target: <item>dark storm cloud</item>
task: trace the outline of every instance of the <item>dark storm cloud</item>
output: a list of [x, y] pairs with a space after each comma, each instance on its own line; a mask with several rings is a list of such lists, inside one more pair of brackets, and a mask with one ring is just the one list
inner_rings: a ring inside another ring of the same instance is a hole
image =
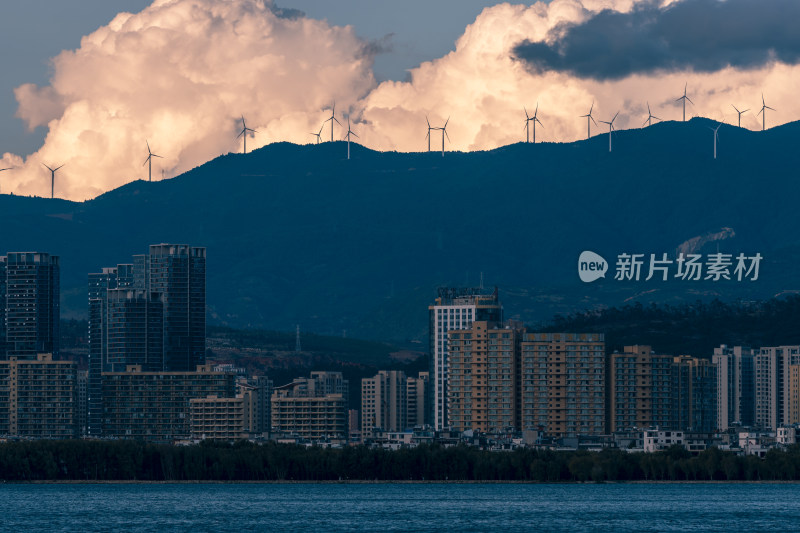
[[699, 72], [712, 72], [730, 66], [742, 69], [754, 69], [772, 61], [794, 64], [800, 62], [800, 0], [685, 0], [662, 9], [654, 1], [639, 5], [629, 13], [604, 10], [581, 24], [572, 24], [553, 28], [546, 42], [523, 41], [513, 49], [514, 57], [523, 61], [535, 72], [554, 71], [567, 72], [579, 77], [602, 80], [622, 78], [632, 74], [658, 71], [693, 70]]

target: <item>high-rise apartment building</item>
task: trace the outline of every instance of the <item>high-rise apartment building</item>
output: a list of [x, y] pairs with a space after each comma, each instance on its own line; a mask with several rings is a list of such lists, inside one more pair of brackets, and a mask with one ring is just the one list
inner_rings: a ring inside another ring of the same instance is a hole
[[497, 433], [520, 428], [519, 364], [521, 331], [510, 327], [498, 327], [494, 322], [476, 321], [469, 330], [450, 330], [448, 346], [449, 354], [448, 401], [451, 427], [459, 431], [472, 430], [483, 432]]
[[780, 426], [788, 424], [791, 417], [790, 407], [792, 380], [791, 381], [792, 366], [800, 364], [800, 346], [781, 346], [777, 347], [761, 347], [754, 357], [755, 409], [754, 424], [765, 429], [776, 429]]
[[430, 412], [429, 406], [430, 400], [430, 376], [429, 372], [420, 372], [417, 378], [409, 377], [407, 379], [408, 423], [408, 428], [420, 427], [430, 425], [428, 413]]
[[623, 353], [614, 353], [609, 358], [609, 428], [611, 432], [657, 427], [661, 429], [672, 429], [672, 416], [671, 393], [673, 356], [655, 354], [649, 346], [625, 346]]
[[191, 371], [205, 362], [206, 249], [186, 245], [160, 244], [150, 246], [149, 254], [134, 256], [133, 263], [102, 269], [100, 273], [89, 274], [88, 294], [89, 298], [89, 344], [88, 431], [91, 436], [101, 436], [102, 401], [101, 378], [102, 372], [121, 372], [133, 364], [146, 372]]
[[391, 431], [403, 431], [407, 426], [408, 420], [407, 377], [403, 371], [380, 371], [373, 378], [362, 378], [361, 398], [362, 430], [365, 437], [374, 436], [376, 430]]
[[722, 345], [714, 349], [713, 362], [717, 367], [717, 429], [721, 431], [726, 430], [736, 424], [749, 427], [754, 424], [755, 403], [754, 388], [755, 383], [754, 370], [754, 351], [747, 347]]
[[66, 439], [77, 437], [77, 364], [71, 361], [54, 361], [51, 354], [38, 354], [35, 359], [11, 356], [6, 360], [0, 360], [0, 435], [8, 435], [26, 438]]
[[299, 378], [286, 385], [275, 387], [271, 400], [273, 430], [277, 432], [290, 433], [306, 439], [337, 438], [346, 438], [348, 434], [347, 421], [348, 391], [348, 381], [343, 379], [342, 374], [338, 372], [312, 372], [310, 378]]
[[20, 359], [36, 360], [39, 353], [52, 353], [57, 358], [59, 352], [60, 318], [60, 275], [59, 258], [46, 253], [32, 252], [14, 252], [0, 258], [0, 358], [13, 357]]
[[102, 421], [103, 436], [107, 437], [165, 442], [188, 438], [191, 434], [191, 400], [212, 397], [219, 398], [234, 398], [236, 375], [228, 372], [215, 372], [210, 365], [202, 366], [191, 372], [149, 372], [136, 365], [131, 365], [125, 371], [102, 373], [103, 408]]
[[673, 358], [671, 391], [672, 401], [672, 429], [678, 430], [710, 433], [716, 431], [718, 411], [717, 406], [717, 366], [710, 361], [687, 356], [681, 356]]
[[474, 321], [481, 321], [498, 323], [502, 322], [502, 309], [496, 290], [489, 292], [482, 288], [441, 288], [433, 305], [429, 306], [429, 335], [431, 360], [432, 422], [436, 429], [444, 429], [449, 427], [448, 414], [447, 393], [449, 367], [448, 354], [448, 332], [452, 330], [470, 329]]
[[523, 430], [544, 429], [549, 435], [558, 436], [596, 435], [605, 433], [605, 343], [603, 334], [533, 333], [525, 333], [522, 338], [521, 349], [521, 422]]

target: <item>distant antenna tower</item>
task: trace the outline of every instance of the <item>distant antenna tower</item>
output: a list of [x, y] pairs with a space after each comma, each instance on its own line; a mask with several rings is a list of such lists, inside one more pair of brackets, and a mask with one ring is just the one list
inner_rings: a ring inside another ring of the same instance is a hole
[[296, 327], [296, 339], [295, 352], [301, 352], [300, 330], [300, 328], [299, 323]]
[[480, 274], [480, 289], [483, 289], [484, 287], [484, 275], [482, 271]]

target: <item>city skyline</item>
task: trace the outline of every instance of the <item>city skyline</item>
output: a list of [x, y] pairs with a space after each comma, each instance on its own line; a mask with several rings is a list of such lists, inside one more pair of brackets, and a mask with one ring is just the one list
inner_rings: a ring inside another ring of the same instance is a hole
[[[790, 87], [797, 65], [794, 40], [781, 41], [765, 29], [775, 20], [788, 20], [795, 5], [782, 0], [763, 8], [742, 0], [717, 3], [712, 0], [672, 1], [658, 8], [649, 2], [611, 2], [609, 12], [586, 0], [581, 12], [569, 9], [566, 0], [531, 6], [501, 4], [482, 10], [457, 40], [453, 52], [416, 65], [408, 80], [379, 82], [373, 66], [388, 45], [362, 39], [359, 28], [335, 26], [313, 17], [327, 15], [311, 4], [307, 16], [291, 10], [293, 6], [241, 0], [222, 5], [206, 0], [197, 4], [197, 14], [222, 20], [214, 35], [231, 46], [232, 57], [219, 58], [208, 46], [203, 22], [188, 23], [182, 0], [150, 5], [138, 13], [123, 15], [84, 38], [78, 51], [61, 53], [53, 62], [53, 82], [18, 85], [19, 117], [31, 127], [50, 127], [44, 146], [33, 155], [7, 153], [0, 167], [16, 167], [5, 175], [5, 189], [19, 194], [42, 193], [40, 162], [46, 158], [64, 159], [69, 165], [61, 172], [63, 197], [84, 200], [126, 182], [138, 172], [133, 165], [133, 137], [153, 140], [167, 156], [158, 164], [172, 176], [223, 153], [234, 151], [233, 134], [243, 111], [258, 135], [254, 148], [279, 141], [309, 143], [308, 131], [316, 131], [325, 118], [324, 108], [335, 98], [358, 127], [361, 144], [378, 150], [423, 151], [415, 125], [427, 114], [438, 124], [453, 116], [448, 132], [455, 150], [484, 150], [524, 140], [514, 129], [519, 107], [542, 104], [547, 129], [541, 130], [544, 142], [569, 142], [583, 137], [581, 116], [594, 100], [599, 114], [621, 113], [615, 129], [639, 127], [648, 107], [667, 121], [681, 118], [676, 88], [688, 85], [688, 96], [695, 104], [690, 111], [716, 120], [733, 122], [732, 104], [754, 106], [763, 93], [779, 112], [769, 115], [772, 127], [800, 118]], [[613, 66], [597, 55], [604, 51], [581, 48], [582, 39], [624, 29], [631, 23], [641, 23], [646, 30], [639, 36], [623, 35], [633, 60], [624, 66]], [[148, 64], [139, 88], [133, 78], [127, 89], [106, 76], [104, 66], [112, 57], [117, 64]], [[732, 28], [720, 42], [705, 41], [688, 27], [678, 30], [672, 21], [689, 19]], [[307, 65], [306, 69], [286, 65], [279, 83], [263, 85], [277, 65], [252, 50], [264, 47], [277, 53], [299, 54], [291, 65]], [[177, 55], [195, 59], [177, 66], [161, 50], [162, 42], [150, 42], [148, 36], [161, 31]], [[642, 52], [636, 39], [663, 40], [668, 49], [651, 57]], [[186, 94], [203, 94], [208, 120], [198, 120]], [[194, 62], [203, 63], [203, 89], [194, 84]], [[743, 116], [743, 127], [756, 130], [759, 118], [752, 114]], [[559, 23], [571, 29], [558, 40], [550, 32]], [[259, 31], [238, 35], [231, 29], [238, 24]], [[151, 75], [161, 80], [158, 92], [144, 82]], [[312, 31], [314, 40], [300, 43], [299, 31]], [[126, 49], [127, 36], [143, 44], [135, 49]], [[264, 42], [264, 38], [279, 31], [283, 38]], [[311, 56], [309, 51], [322, 48], [330, 52]], [[102, 148], [106, 158], [92, 157]], [[283, 106], [267, 105], [277, 99]], [[252, 73], [239, 77], [242, 68]]]

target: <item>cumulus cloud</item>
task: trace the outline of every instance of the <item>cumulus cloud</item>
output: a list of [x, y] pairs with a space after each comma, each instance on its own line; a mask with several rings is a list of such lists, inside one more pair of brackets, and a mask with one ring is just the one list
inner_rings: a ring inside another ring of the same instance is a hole
[[3, 175], [3, 190], [23, 194], [49, 195], [49, 173], [41, 164], [66, 166], [57, 174], [56, 196], [84, 200], [137, 178], [147, 178], [147, 168], [141, 165], [147, 156], [146, 139], [155, 153], [164, 156], [154, 164], [153, 179], [160, 179], [162, 169], [172, 176], [225, 152], [241, 150], [241, 140], [235, 141], [242, 113], [258, 134], [247, 142], [250, 150], [278, 140], [308, 142], [308, 134], [323, 118], [323, 109], [335, 99], [342, 110], [374, 87], [371, 50], [350, 27], [335, 27], [303, 16], [302, 12], [281, 9], [265, 0], [158, 0], [138, 14], [121, 13], [106, 26], [83, 38], [77, 50], [63, 52], [52, 60], [54, 74], [48, 87], [27, 84], [17, 88], [18, 116], [30, 127], [47, 126], [48, 132], [43, 148], [24, 159], [7, 153], [1, 165], [20, 167]]
[[[81, 201], [136, 178], [146, 178], [146, 139], [163, 159], [154, 164], [154, 179], [163, 167], [171, 176], [226, 152], [241, 150], [238, 117], [244, 113], [248, 126], [260, 132], [247, 143], [253, 149], [274, 141], [309, 142], [330, 112], [323, 110], [336, 98], [338, 116], [350, 110], [360, 143], [377, 150], [426, 151], [426, 115], [436, 127], [450, 117], [448, 149], [483, 151], [525, 139], [523, 107], [539, 107], [538, 141], [561, 142], [586, 138], [586, 114], [594, 101], [594, 117], [607, 121], [619, 111], [616, 128], [641, 127], [647, 115], [647, 101], [656, 116], [679, 121], [682, 111], [675, 99], [682, 95], [685, 82], [695, 105], [687, 113], [735, 121], [732, 107], [759, 109], [763, 91], [769, 105], [781, 111], [768, 117], [768, 127], [795, 119], [800, 112], [793, 90], [800, 68], [793, 64], [791, 49], [792, 35], [753, 29], [744, 34], [735, 48], [736, 30], [694, 18], [685, 20], [681, 33], [700, 37], [696, 26], [718, 37], [712, 56], [691, 58], [691, 51], [673, 54], [668, 67], [607, 73], [616, 64], [630, 65], [627, 55], [635, 36], [625, 37], [619, 53], [604, 42], [599, 50], [612, 58], [560, 66], [543, 63], [533, 71], [529, 60], [520, 60], [521, 43], [539, 44], [559, 52], [558, 42], [567, 43], [571, 33], [597, 31], [598, 20], [635, 20], [647, 12], [652, 18], [643, 32], [660, 31], [678, 39], [676, 12], [709, 8], [710, 0], [663, 0], [657, 5], [649, 0], [555, 0], [530, 6], [501, 4], [484, 10], [458, 40], [454, 51], [411, 70], [408, 81], [376, 84], [372, 71], [372, 57], [386, 48], [388, 41], [371, 43], [359, 39], [351, 27], [335, 27], [293, 11], [283, 11], [266, 0], [157, 0], [139, 14], [120, 14], [108, 25], [84, 38], [79, 49], [62, 53], [53, 60], [54, 74], [48, 87], [24, 85], [16, 90], [20, 116], [31, 128], [46, 125], [49, 132], [41, 150], [24, 158], [7, 153], [0, 165], [21, 167], [4, 175], [3, 189], [22, 194], [49, 194], [49, 174], [41, 164], [66, 164], [57, 177], [56, 195]], [[740, 13], [744, 0], [713, 1], [718, 9]], [[760, 130], [760, 121], [753, 111], [742, 116], [742, 126]], [[604, 73], [593, 77], [572, 71], [585, 63]], [[795, 18], [773, 15], [776, 25]], [[433, 148], [441, 147], [440, 133], [434, 132]], [[725, 49], [742, 51], [726, 57]], [[721, 21], [736, 18], [726, 12]]]
[[744, 69], [760, 68], [773, 60], [796, 65], [800, 60], [800, 35], [796, 30], [796, 21], [800, 19], [800, 4], [795, 0], [771, 0], [767, 2], [755, 2], [751, 0], [685, 0], [665, 7], [655, 1], [646, 1], [625, 13], [608, 9], [592, 15], [588, 20], [558, 24], [550, 30], [544, 41], [527, 40], [514, 47], [514, 55], [528, 63], [534, 72], [562, 71], [579, 77], [599, 79], [620, 79], [634, 74], [681, 70], [693, 70], [699, 72], [714, 72], [729, 67]]
[[[681, 120], [681, 105], [674, 100], [683, 94], [685, 82], [695, 106], [688, 105], [687, 118], [696, 115], [731, 121], [735, 118], [731, 103], [741, 108], [760, 109], [762, 92], [766, 94], [767, 103], [781, 112], [768, 116], [767, 127], [798, 118], [800, 107], [791, 92], [800, 68], [784, 62], [748, 60], [746, 69], [720, 62], [702, 72], [687, 64], [668, 71], [632, 73], [620, 77], [596, 79], [575, 75], [568, 69], [551, 68], [547, 64], [533, 72], [527, 62], [518, 60], [519, 43], [551, 43], [554, 35], [592, 23], [603, 13], [629, 19], [642, 10], [670, 17], [685, 4], [695, 8], [696, 0], [662, 1], [657, 8], [651, 1], [599, 0], [555, 0], [530, 6], [502, 4], [484, 10], [458, 41], [454, 52], [412, 70], [410, 82], [384, 82], [364, 99], [362, 117], [370, 126], [363, 138], [368, 145], [382, 149], [427, 150], [425, 115], [430, 115], [433, 126], [439, 126], [450, 116], [448, 131], [452, 142], [447, 149], [472, 150], [488, 149], [525, 140], [523, 106], [532, 111], [538, 101], [542, 125], [537, 130], [537, 141], [562, 142], [587, 138], [586, 114], [594, 102], [594, 118], [608, 120], [620, 111], [615, 128], [640, 128], [647, 117], [647, 102], [654, 114], [667, 120]], [[684, 26], [700, 25], [707, 34], [735, 38], [728, 28], [695, 19], [684, 20]], [[603, 43], [600, 52], [610, 57], [601, 60], [610, 65], [626, 62], [627, 47], [617, 54], [610, 43]], [[742, 116], [742, 126], [760, 130], [760, 122], [752, 111]], [[739, 7], [740, 0], [715, 1], [722, 9]], [[744, 37], [750, 43], [757, 41], [754, 31]], [[773, 47], [774, 40], [765, 38], [763, 48]], [[434, 146], [440, 146], [440, 136], [435, 131]], [[592, 135], [604, 131], [592, 126]], [[758, 48], [754, 43], [741, 49]], [[757, 7], [765, 3], [750, 2]]]

